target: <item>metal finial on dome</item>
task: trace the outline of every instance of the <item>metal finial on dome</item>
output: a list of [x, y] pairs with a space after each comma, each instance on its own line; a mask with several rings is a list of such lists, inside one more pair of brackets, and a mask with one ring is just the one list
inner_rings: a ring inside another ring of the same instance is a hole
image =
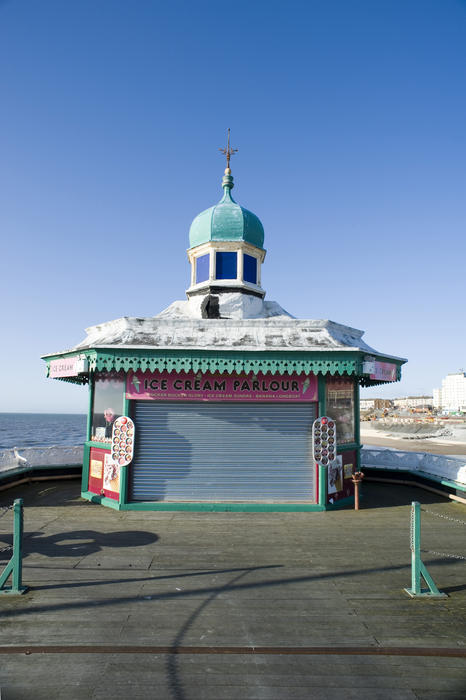
[[224, 175], [222, 181], [222, 187], [231, 189], [234, 185], [230, 167], [230, 160], [231, 156], [238, 152], [238, 149], [231, 148], [230, 143], [230, 128], [228, 128], [227, 148], [223, 148], [218, 149], [226, 156], [227, 162], [227, 166], [224, 172]]
[[[237, 150], [239, 149], [234, 149], [230, 147], [230, 128], [228, 128], [227, 148], [220, 148], [219, 150], [226, 156], [227, 162], [227, 167], [225, 171], [225, 174], [231, 174], [230, 165], [230, 157], [239, 151]], [[228, 169], [229, 173], [226, 173]]]

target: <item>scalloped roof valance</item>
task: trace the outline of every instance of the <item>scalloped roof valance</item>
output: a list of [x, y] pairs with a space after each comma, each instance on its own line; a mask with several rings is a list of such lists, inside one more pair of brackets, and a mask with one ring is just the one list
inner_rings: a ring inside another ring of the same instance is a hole
[[[325, 352], [299, 353], [295, 351], [289, 353], [279, 352], [210, 352], [196, 351], [186, 352], [125, 349], [119, 348], [92, 349], [79, 352], [81, 356], [85, 355], [88, 360], [90, 371], [119, 371], [138, 370], [147, 371], [232, 373], [241, 374], [245, 373], [300, 374], [305, 373], [358, 376], [363, 387], [385, 382], [374, 381], [362, 375], [362, 363], [364, 354], [360, 352]], [[60, 378], [66, 381], [83, 384], [88, 382], [88, 375], [83, 374], [76, 377]], [[63, 355], [45, 357], [48, 369], [52, 360]], [[398, 366], [397, 379], [401, 378], [401, 366]], [[70, 357], [78, 353], [65, 353]]]

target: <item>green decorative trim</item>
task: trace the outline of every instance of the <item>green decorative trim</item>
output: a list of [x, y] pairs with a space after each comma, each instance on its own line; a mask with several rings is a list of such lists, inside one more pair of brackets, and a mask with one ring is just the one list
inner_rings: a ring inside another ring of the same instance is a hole
[[[311, 351], [307, 352], [259, 351], [224, 351], [180, 350], [134, 349], [115, 346], [115, 348], [93, 349], [59, 354], [45, 358], [48, 369], [52, 360], [61, 357], [77, 355], [85, 355], [89, 362], [90, 372], [140, 370], [144, 371], [193, 372], [203, 372], [237, 374], [247, 373], [297, 374], [336, 375], [357, 376], [362, 386], [370, 386], [387, 383], [371, 380], [366, 376], [362, 376], [362, 363], [366, 353], [357, 350], [351, 351]], [[88, 376], [80, 375], [76, 377], [59, 378], [61, 380], [81, 384], [88, 382]], [[401, 378], [401, 363], [378, 355], [378, 359], [398, 364], [397, 377]]]
[[112, 351], [110, 352], [99, 352], [97, 356], [90, 359], [90, 369], [100, 371], [126, 371], [139, 369], [143, 371], [193, 372], [243, 373], [302, 374], [355, 374], [357, 367], [357, 360], [347, 356], [334, 358], [309, 356], [309, 354], [294, 353], [290, 355], [266, 352], [252, 353], [248, 352], [208, 353], [195, 352], [191, 353], [182, 353], [166, 352], [157, 356], [138, 355], [131, 351], [122, 352]]
[[[81, 385], [85, 385], [89, 383], [89, 375], [88, 375], [81, 374], [76, 377], [63, 377], [55, 378], [61, 381]], [[47, 368], [47, 377], [49, 377], [49, 365]]]
[[[126, 371], [139, 369], [143, 371], [194, 372], [246, 373], [257, 372], [277, 374], [306, 373], [338, 375], [342, 374], [353, 375], [357, 373], [359, 363], [358, 353], [342, 352], [327, 353], [323, 352], [304, 353], [298, 352], [289, 353], [277, 352], [246, 352], [236, 351], [232, 352], [174, 351], [155, 351], [149, 349], [145, 351], [117, 348], [113, 349], [109, 348], [104, 350], [89, 350], [78, 354], [85, 354], [89, 362], [90, 371]], [[64, 380], [82, 384], [82, 376], [65, 378]], [[48, 367], [51, 360], [59, 356], [47, 358]]]

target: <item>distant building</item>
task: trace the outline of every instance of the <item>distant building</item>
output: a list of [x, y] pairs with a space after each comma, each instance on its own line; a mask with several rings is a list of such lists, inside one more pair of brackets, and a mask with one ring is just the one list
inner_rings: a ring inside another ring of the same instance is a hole
[[411, 396], [400, 398], [396, 398], [392, 401], [395, 408], [404, 409], [412, 409], [421, 408], [430, 409], [434, 406], [433, 400], [433, 396], [427, 396]]
[[441, 410], [442, 406], [441, 403], [441, 396], [442, 394], [441, 389], [437, 388], [433, 388], [433, 405], [435, 409]]
[[373, 399], [360, 399], [360, 411], [392, 409], [394, 403], [388, 399], [384, 399], [377, 398]]
[[450, 373], [443, 379], [441, 388], [433, 389], [434, 397], [434, 406], [439, 409], [446, 412], [466, 412], [466, 373], [462, 371], [455, 373]]

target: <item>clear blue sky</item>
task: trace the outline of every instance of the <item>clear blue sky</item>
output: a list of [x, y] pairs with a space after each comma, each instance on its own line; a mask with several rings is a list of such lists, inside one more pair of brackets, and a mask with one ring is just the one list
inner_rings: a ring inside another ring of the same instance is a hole
[[365, 341], [380, 351], [409, 358], [402, 383], [364, 393], [385, 396], [430, 392], [446, 374], [465, 366], [466, 328], [465, 320], [466, 2], [458, 0], [334, 0], [209, 2], [90, 0], [0, 0], [0, 201], [2, 325], [0, 411], [85, 411], [86, 390], [46, 378], [40, 355], [68, 348], [83, 339], [85, 327], [122, 316], [152, 316], [183, 295], [190, 277], [186, 256], [189, 225], [196, 214], [218, 201], [224, 162], [217, 149], [225, 144], [226, 127], [232, 128], [232, 144], [240, 150], [232, 161], [236, 200], [256, 213], [264, 223], [268, 253], [262, 272], [267, 295], [299, 318], [326, 318], [366, 330]]

